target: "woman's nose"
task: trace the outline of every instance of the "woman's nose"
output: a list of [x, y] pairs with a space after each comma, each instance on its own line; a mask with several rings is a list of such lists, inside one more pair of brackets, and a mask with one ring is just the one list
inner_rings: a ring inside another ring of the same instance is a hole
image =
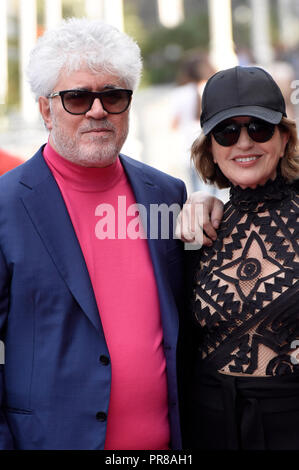
[[251, 147], [254, 143], [250, 136], [249, 135], [246, 127], [244, 125], [241, 129], [240, 135], [238, 140], [237, 142], [237, 146], [241, 148], [246, 148]]

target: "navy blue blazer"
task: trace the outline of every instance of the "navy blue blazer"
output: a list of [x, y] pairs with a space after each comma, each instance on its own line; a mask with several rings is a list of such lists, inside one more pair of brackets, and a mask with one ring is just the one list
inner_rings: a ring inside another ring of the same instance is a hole
[[[69, 216], [58, 187], [42, 156], [42, 148], [30, 160], [0, 178], [0, 340], [5, 343], [5, 365], [1, 365], [0, 384], [0, 449], [104, 449], [111, 380], [111, 367], [99, 360], [101, 355], [109, 355], [93, 290], [84, 259]], [[183, 243], [172, 238], [148, 240], [149, 248], [159, 293], [167, 371], [171, 436], [171, 447], [178, 450], [181, 446], [176, 361], [176, 351], [178, 332], [178, 311], [182, 299], [183, 253]], [[186, 190], [183, 182], [121, 154], [121, 161], [128, 177], [137, 201], [148, 208], [150, 204], [183, 204], [186, 197]]]

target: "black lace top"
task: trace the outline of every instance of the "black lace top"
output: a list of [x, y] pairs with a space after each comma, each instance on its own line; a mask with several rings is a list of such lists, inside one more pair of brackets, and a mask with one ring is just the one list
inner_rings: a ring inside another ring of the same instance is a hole
[[225, 206], [224, 217], [218, 232], [218, 238], [212, 247], [202, 249], [196, 272], [193, 307], [197, 328], [196, 341], [202, 360], [211, 365], [215, 369], [230, 374], [249, 374], [261, 376], [287, 374], [299, 369], [299, 326], [298, 253], [298, 223], [299, 195], [279, 175], [276, 179], [254, 189], [231, 188], [229, 201]]

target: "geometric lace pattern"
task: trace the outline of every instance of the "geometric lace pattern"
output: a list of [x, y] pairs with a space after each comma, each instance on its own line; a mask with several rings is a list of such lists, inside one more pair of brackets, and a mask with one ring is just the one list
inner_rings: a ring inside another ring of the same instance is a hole
[[299, 369], [299, 355], [296, 355], [299, 347], [299, 284], [298, 280], [299, 266], [298, 225], [299, 197], [280, 177], [255, 190], [243, 190], [239, 187], [232, 189], [229, 202], [225, 205], [224, 216], [217, 234], [218, 238], [212, 247], [204, 247], [201, 251], [196, 269], [193, 302], [194, 319], [197, 326], [196, 331], [197, 348], [203, 361], [210, 363], [213, 368], [224, 373], [237, 375], [242, 374], [260, 376], [289, 374]]

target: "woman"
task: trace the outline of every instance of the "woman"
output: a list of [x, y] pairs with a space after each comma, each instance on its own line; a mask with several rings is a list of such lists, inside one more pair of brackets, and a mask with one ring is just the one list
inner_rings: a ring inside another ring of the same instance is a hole
[[299, 449], [299, 355], [295, 349], [299, 347], [298, 242], [298, 214], [299, 198], [292, 183], [299, 176], [299, 162], [296, 152], [297, 135], [295, 123], [287, 119], [284, 100], [279, 88], [267, 71], [257, 67], [237, 67], [216, 73], [207, 83], [203, 96], [201, 122], [203, 133], [193, 144], [192, 157], [198, 171], [205, 182], [215, 183], [219, 188], [230, 187], [230, 199], [226, 205], [223, 220], [218, 231], [218, 238], [211, 247], [205, 247], [199, 254], [196, 270], [193, 303], [194, 348], [191, 387], [188, 383], [190, 409], [185, 447], [196, 449]]

